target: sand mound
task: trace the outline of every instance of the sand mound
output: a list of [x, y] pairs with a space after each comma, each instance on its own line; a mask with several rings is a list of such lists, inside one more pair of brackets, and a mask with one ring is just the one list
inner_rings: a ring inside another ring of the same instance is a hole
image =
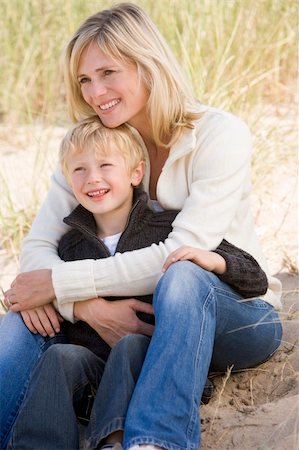
[[298, 432], [299, 401], [298, 382], [299, 363], [298, 350], [299, 344], [298, 323], [299, 319], [298, 306], [299, 277], [284, 274], [277, 276], [282, 279], [284, 290], [283, 301], [284, 309], [281, 315], [284, 329], [282, 345], [271, 359], [257, 368], [238, 373], [228, 373], [214, 378], [216, 393], [209, 404], [201, 406], [202, 438], [202, 449], [224, 450], [229, 449], [245, 450], [249, 449], [272, 450], [295, 450], [299, 449]]

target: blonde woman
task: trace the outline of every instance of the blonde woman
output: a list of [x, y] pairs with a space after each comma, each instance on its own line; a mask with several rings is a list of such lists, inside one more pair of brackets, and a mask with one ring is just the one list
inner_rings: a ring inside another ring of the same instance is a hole
[[[67, 343], [52, 345], [41, 357], [32, 374], [26, 395], [12, 432], [11, 447], [19, 449], [75, 449], [79, 447], [79, 432], [77, 417], [85, 416], [85, 424], [90, 420], [84, 434], [86, 448], [97, 448], [104, 445], [106, 450], [121, 442], [127, 410], [150, 340], [147, 335], [131, 334], [123, 338], [111, 349], [89, 325], [81, 321], [72, 324], [66, 320], [62, 327], [67, 339]], [[65, 262], [90, 258], [97, 259], [163, 242], [172, 230], [171, 225], [178, 211], [153, 212], [147, 204], [147, 197], [140, 185], [144, 172], [144, 151], [132, 128], [124, 125], [111, 129], [103, 126], [97, 115], [76, 123], [65, 136], [60, 146], [60, 163], [62, 171], [69, 183], [79, 204], [64, 221], [72, 228], [61, 238], [58, 247], [58, 254]], [[192, 248], [192, 260], [208, 271], [212, 271], [224, 282], [228, 281], [241, 296], [263, 295], [268, 288], [267, 277], [258, 264], [250, 255], [223, 240], [214, 252]], [[136, 297], [144, 302], [144, 311], [138, 315], [148, 326], [150, 335], [153, 328], [152, 295]], [[114, 302], [127, 297], [104, 298]], [[63, 413], [65, 418], [63, 422], [59, 419]], [[245, 270], [249, 275], [245, 278], [243, 274]], [[248, 291], [248, 284], [254, 286]]]
[[[193, 264], [191, 255], [179, 249], [182, 245], [209, 250], [215, 249], [224, 238], [253, 255], [267, 273], [267, 268], [255, 233], [250, 210], [250, 175], [251, 141], [247, 126], [233, 115], [199, 104], [167, 44], [147, 14], [136, 5], [124, 3], [89, 17], [76, 32], [66, 48], [64, 69], [70, 115], [74, 121], [97, 114], [105, 127], [113, 128], [126, 123], [135, 128], [144, 144], [147, 156], [144, 186], [150, 197], [153, 208], [181, 210], [172, 224], [173, 230], [164, 243], [98, 260], [62, 262], [57, 255], [57, 244], [66, 229], [61, 220], [70, 213], [76, 202], [65, 179], [58, 168], [53, 177], [53, 185], [24, 243], [21, 261], [22, 272], [6, 293], [6, 301], [12, 312], [21, 311], [29, 330], [22, 323], [19, 315], [11, 314], [1, 328], [1, 333], [18, 342], [18, 353], [24, 353], [23, 341], [30, 338], [34, 343], [26, 361], [20, 362], [11, 392], [14, 410], [9, 419], [10, 424], [14, 421], [29, 374], [42, 350], [40, 346], [50, 341], [29, 332], [40, 330], [40, 322], [37, 318], [47, 316], [50, 322], [42, 331], [53, 335], [53, 328], [59, 329], [57, 316], [50, 304], [56, 297], [60, 314], [69, 320], [80, 319], [85, 321], [112, 347], [123, 337], [131, 333], [147, 334], [143, 324], [136, 315], [141, 306], [134, 296], [154, 293], [155, 331], [129, 407], [125, 425], [124, 449], [145, 445], [171, 449], [198, 448], [200, 438], [199, 403], [209, 369], [221, 371], [230, 366], [239, 369], [254, 366], [269, 358], [281, 342], [281, 327], [277, 312], [280, 308], [280, 282], [268, 275], [269, 288], [265, 296], [246, 301], [229, 286], [224, 284], [214, 275]], [[133, 297], [113, 309], [102, 297], [119, 295]], [[9, 358], [1, 347], [4, 362], [2, 372], [7, 374]], [[7, 437], [9, 431], [9, 423], [5, 428]]]

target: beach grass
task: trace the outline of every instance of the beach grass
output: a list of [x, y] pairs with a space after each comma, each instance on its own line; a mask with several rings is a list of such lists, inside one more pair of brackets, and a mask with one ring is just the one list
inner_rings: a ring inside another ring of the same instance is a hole
[[[140, 0], [135, 2], [146, 9], [155, 21], [188, 74], [198, 97], [202, 102], [244, 114], [253, 104], [287, 102], [293, 97], [294, 80], [296, 76], [296, 55], [298, 3], [291, 0], [165, 0], [161, 2], [153, 0]], [[38, 118], [52, 122], [62, 120], [65, 113], [65, 100], [59, 65], [60, 55], [63, 47], [78, 25], [90, 14], [116, 3], [111, 1], [55, 0], [1, 0], [0, 5], [0, 27], [1, 31], [0, 50], [1, 59], [0, 110], [2, 117], [24, 122]]]
[[[181, 64], [185, 69], [198, 99], [203, 103], [228, 110], [241, 117], [249, 124], [254, 136], [253, 180], [257, 186], [263, 181], [262, 174], [271, 170], [288, 158], [294, 158], [294, 142], [286, 146], [285, 142], [296, 136], [296, 95], [298, 88], [298, 3], [291, 0], [166, 0], [159, 2], [152, 0], [133, 1], [148, 11], [169, 43]], [[0, 125], [13, 130], [21, 125], [58, 126], [68, 126], [64, 88], [60, 68], [60, 57], [63, 47], [80, 23], [89, 15], [117, 3], [109, 0], [63, 0], [1, 0], [0, 5]], [[2, 184], [0, 210], [0, 242], [17, 249], [39, 206], [34, 194], [29, 209], [19, 209], [11, 199], [6, 174], [0, 169]], [[14, 139], [14, 131], [6, 136], [0, 135], [1, 145], [0, 150]]]

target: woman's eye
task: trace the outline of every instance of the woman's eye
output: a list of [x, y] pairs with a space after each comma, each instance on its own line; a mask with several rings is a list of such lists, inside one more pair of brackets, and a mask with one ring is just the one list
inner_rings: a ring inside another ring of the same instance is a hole
[[87, 83], [89, 80], [87, 77], [84, 77], [78, 80], [80, 85]]

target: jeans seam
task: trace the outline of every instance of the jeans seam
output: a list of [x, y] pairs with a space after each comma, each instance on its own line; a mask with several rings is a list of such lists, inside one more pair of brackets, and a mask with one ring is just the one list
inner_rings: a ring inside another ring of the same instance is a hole
[[[196, 369], [194, 374], [193, 393], [192, 410], [190, 413], [190, 419], [187, 428], [187, 432], [186, 434], [189, 441], [193, 432], [194, 434], [194, 424], [199, 414], [199, 404], [195, 407], [194, 403], [195, 393], [195, 381], [198, 377], [197, 376], [198, 372], [198, 368], [199, 350], [201, 347], [206, 327], [206, 322], [205, 318], [206, 316], [206, 311], [210, 303], [214, 298], [214, 287], [211, 283], [209, 286], [209, 291], [204, 302], [202, 310], [202, 324], [205, 324], [205, 326], [201, 326], [201, 332], [198, 343], [195, 361], [195, 365]], [[192, 449], [196, 447], [192, 443], [188, 448]]]
[[124, 430], [125, 417], [115, 417], [101, 430], [97, 433], [93, 434], [93, 427], [91, 421], [89, 426], [88, 424], [88, 428], [90, 428], [90, 436], [86, 441], [86, 449], [93, 449], [97, 447], [102, 440], [108, 436], [113, 432], [120, 430]]
[[14, 408], [11, 412], [7, 420], [6, 425], [7, 425], [4, 429], [3, 435], [4, 439], [3, 439], [5, 443], [11, 431], [14, 424], [21, 408], [24, 399], [29, 385], [29, 376], [20, 395], [19, 396]]
[[[218, 286], [216, 286], [212, 285], [216, 292], [225, 297], [227, 297], [225, 296], [233, 297], [240, 303], [244, 304], [249, 307], [255, 309], [263, 309], [267, 310], [271, 306], [274, 310], [273, 306], [261, 298], [259, 297], [245, 298], [232, 291], [234, 290], [227, 290]], [[254, 300], [255, 304], [252, 303]]]
[[244, 300], [244, 298], [234, 291], [233, 288], [229, 288], [229, 286], [228, 285], [226, 290], [224, 287], [220, 287], [216, 285], [212, 284], [210, 286], [217, 292], [221, 295], [226, 296], [233, 297], [237, 300]]
[[[30, 378], [31, 378], [32, 370], [28, 375], [26, 382], [15, 404], [15, 407], [11, 412], [7, 420], [3, 435], [4, 437], [4, 441], [5, 443], [10, 433], [18, 415], [20, 411], [29, 386]], [[39, 351], [36, 360], [36, 364], [39, 359], [43, 353], [43, 347], [45, 342], [44, 338], [42, 342], [38, 344]]]
[[124, 450], [128, 450], [135, 445], [138, 445], [143, 444], [157, 446], [167, 450], [186, 450], [186, 449], [175, 444], [169, 444], [169, 442], [147, 436], [139, 436], [141, 437], [131, 439], [128, 443], [124, 448]]

